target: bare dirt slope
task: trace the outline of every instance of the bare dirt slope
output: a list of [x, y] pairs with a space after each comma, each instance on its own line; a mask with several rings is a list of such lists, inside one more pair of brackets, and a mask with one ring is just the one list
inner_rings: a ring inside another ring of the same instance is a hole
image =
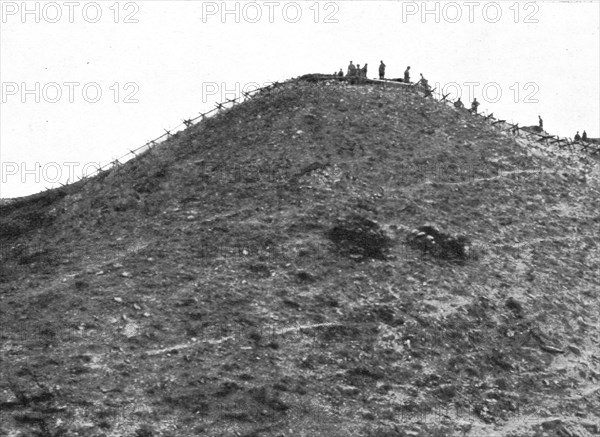
[[[295, 80], [258, 94], [252, 99], [188, 129], [136, 159], [84, 183], [13, 202], [0, 208], [2, 263], [0, 270], [0, 435], [31, 436], [587, 436], [600, 434], [599, 232], [600, 202], [597, 161], [562, 162], [496, 130], [483, 120], [405, 88]], [[467, 235], [473, 246], [467, 260], [444, 260], [404, 244], [412, 228], [429, 223], [448, 233]], [[370, 257], [331, 241], [332, 229], [359, 219], [372, 224], [389, 244], [380, 257]]]

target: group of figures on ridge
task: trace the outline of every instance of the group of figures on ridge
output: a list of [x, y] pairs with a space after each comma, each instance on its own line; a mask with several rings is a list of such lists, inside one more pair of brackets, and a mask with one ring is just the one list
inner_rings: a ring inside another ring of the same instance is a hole
[[[354, 65], [353, 61], [350, 61], [345, 76], [342, 67], [338, 72], [334, 72], [334, 76], [341, 78], [345, 77], [350, 84], [364, 83], [367, 77], [368, 65], [366, 62], [362, 68], [360, 64]], [[431, 88], [422, 73], [420, 73], [420, 80], [414, 85], [421, 86], [424, 90], [426, 96], [430, 96], [432, 92]], [[410, 80], [410, 71], [411, 67], [407, 65], [403, 79], [394, 79], [397, 81], [409, 84], [413, 84]], [[381, 59], [378, 72], [380, 80], [385, 80], [386, 65]], [[468, 111], [476, 115], [480, 104], [475, 96]], [[578, 141], [588, 141], [588, 137], [585, 130], [581, 136], [578, 130], [573, 140]], [[454, 103], [454, 107], [458, 109], [465, 109], [465, 106], [460, 97]], [[537, 130], [543, 131], [543, 119], [538, 115], [539, 122]]]
[[[350, 84], [363, 83], [367, 76], [368, 66], [366, 62], [362, 68], [360, 64], [354, 65], [353, 61], [350, 61], [345, 76], [342, 68], [333, 75], [339, 78], [346, 77]], [[421, 72], [419, 81], [415, 84], [412, 83], [410, 77], [410, 72], [411, 66], [407, 66], [403, 79], [395, 79], [397, 81], [422, 87], [425, 92], [426, 96], [432, 95], [432, 91], [427, 79], [426, 79]], [[386, 64], [382, 61], [380, 61], [379, 70], [379, 80], [385, 80]], [[470, 112], [477, 113], [477, 109], [480, 104], [476, 98], [472, 101]], [[457, 108], [465, 108], [459, 97], [458, 100], [453, 104]]]

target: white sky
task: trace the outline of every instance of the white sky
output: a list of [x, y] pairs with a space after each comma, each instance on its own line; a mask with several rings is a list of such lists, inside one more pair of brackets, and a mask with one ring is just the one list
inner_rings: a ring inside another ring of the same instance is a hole
[[[111, 1], [36, 2], [0, 1], [0, 80], [3, 89], [0, 110], [0, 197], [23, 196], [57, 185], [58, 171], [64, 184], [73, 168], [78, 176], [87, 163], [105, 164], [161, 134], [224, 99], [227, 91], [316, 72], [327, 73], [346, 68], [349, 61], [369, 64], [369, 77], [375, 77], [380, 59], [387, 64], [387, 77], [400, 77], [408, 64], [414, 80], [422, 72], [432, 85], [458, 83], [465, 102], [472, 100], [467, 82], [479, 83], [474, 90], [483, 110], [522, 125], [535, 125], [540, 114], [549, 133], [570, 137], [586, 129], [589, 137], [600, 137], [600, 2], [490, 2], [300, 1], [249, 2], [151, 1]], [[85, 101], [94, 99], [98, 88], [102, 93], [97, 102]], [[503, 95], [493, 103], [498, 88]], [[487, 98], [481, 93], [487, 83]], [[222, 17], [225, 7], [232, 12]]]

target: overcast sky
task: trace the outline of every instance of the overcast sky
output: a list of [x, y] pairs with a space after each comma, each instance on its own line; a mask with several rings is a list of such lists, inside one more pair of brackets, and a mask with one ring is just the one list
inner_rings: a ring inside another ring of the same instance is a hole
[[590, 137], [600, 137], [600, 2], [485, 2], [303, 1], [229, 2], [172, 1], [113, 1], [1, 2], [0, 63], [2, 98], [0, 109], [0, 197], [25, 196], [66, 181], [70, 175], [113, 160], [169, 129], [245, 89], [314, 72], [329, 73], [347, 67], [349, 61], [369, 65], [369, 77], [375, 77], [380, 59], [387, 65], [387, 77], [401, 77], [408, 64], [415, 79], [422, 72], [429, 82], [469, 101], [475, 96], [481, 103], [480, 109], [525, 126], [537, 124], [537, 115], [543, 116], [545, 129], [554, 134], [571, 137], [585, 129]]

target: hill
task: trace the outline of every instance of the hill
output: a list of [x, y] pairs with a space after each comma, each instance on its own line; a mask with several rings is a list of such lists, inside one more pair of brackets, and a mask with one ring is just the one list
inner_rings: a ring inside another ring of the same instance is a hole
[[[600, 184], [597, 158], [553, 152], [524, 138], [501, 132], [487, 121], [424, 96], [413, 88], [372, 82], [354, 87], [341, 82], [297, 79], [258, 93], [251, 99], [191, 127], [136, 158], [98, 177], [0, 206], [2, 257], [0, 292], [1, 323], [0, 434], [54, 436], [494, 436], [585, 436], [597, 434], [600, 426], [599, 271]], [[425, 225], [468, 240], [471, 248], [467, 257], [446, 259], [406, 244], [413, 229]]]

